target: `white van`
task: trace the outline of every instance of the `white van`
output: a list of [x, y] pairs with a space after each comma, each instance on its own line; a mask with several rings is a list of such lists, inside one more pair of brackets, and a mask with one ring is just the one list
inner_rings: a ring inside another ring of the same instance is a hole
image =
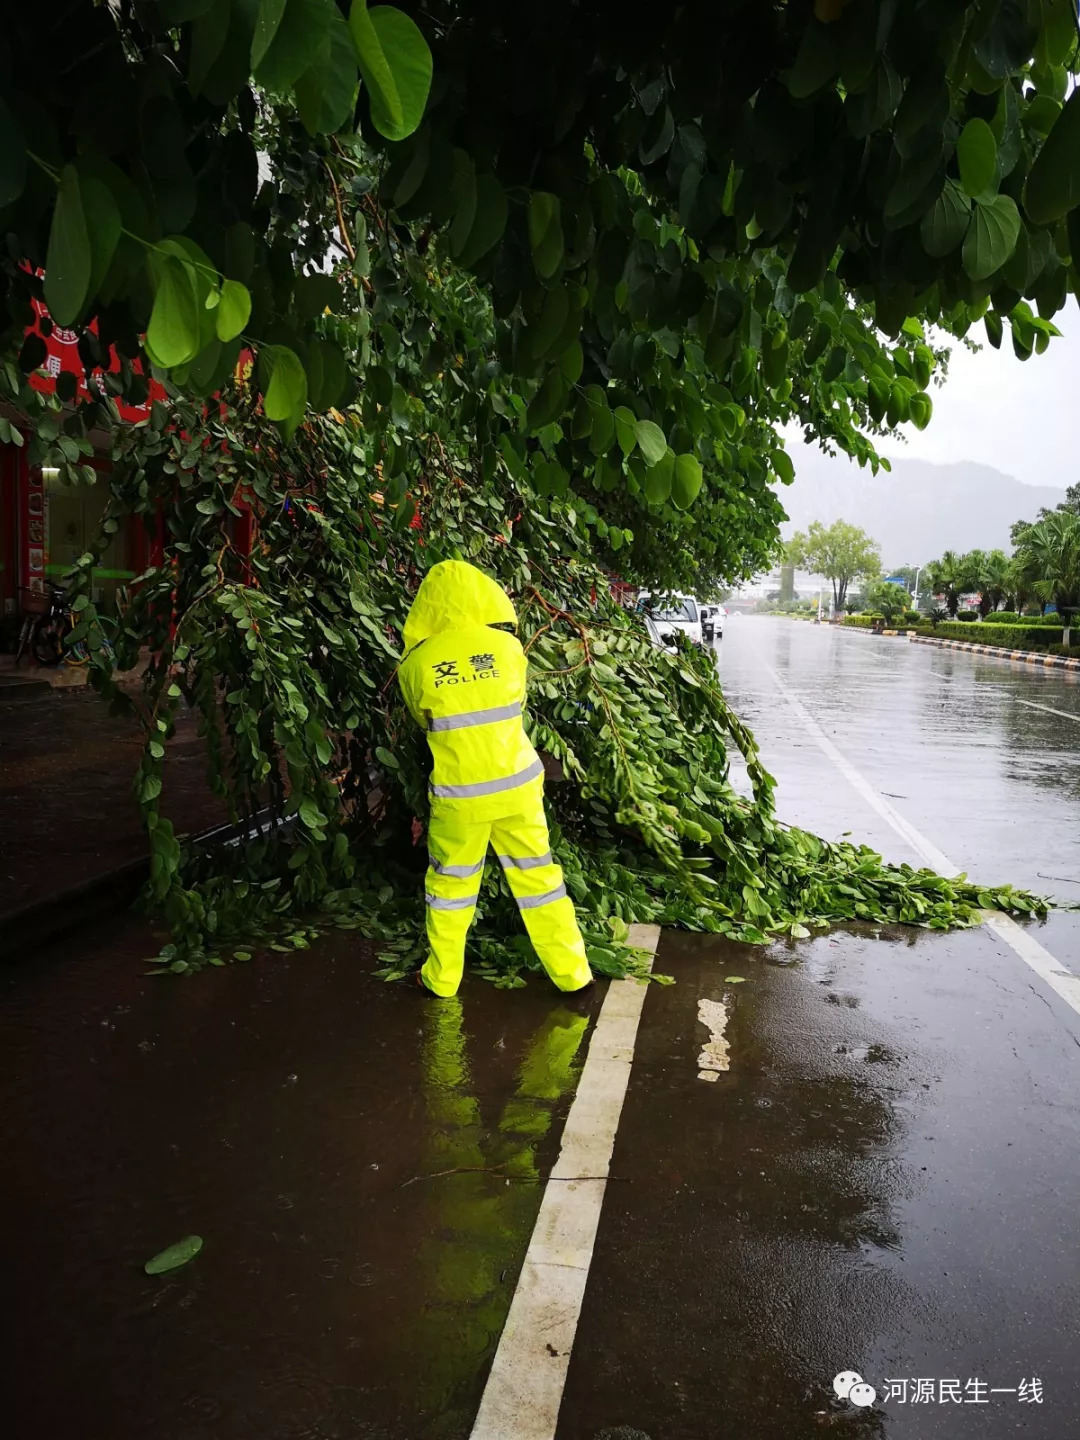
[[726, 608], [720, 604], [700, 604], [699, 611], [702, 627], [702, 638], [706, 645], [712, 644], [715, 640], [723, 638], [724, 619], [728, 616]]
[[696, 600], [691, 596], [671, 593], [654, 596], [645, 590], [638, 598], [637, 607], [651, 622], [659, 641], [665, 648], [674, 649], [672, 639], [675, 633], [681, 631], [697, 646], [702, 646], [702, 635], [700, 611]]

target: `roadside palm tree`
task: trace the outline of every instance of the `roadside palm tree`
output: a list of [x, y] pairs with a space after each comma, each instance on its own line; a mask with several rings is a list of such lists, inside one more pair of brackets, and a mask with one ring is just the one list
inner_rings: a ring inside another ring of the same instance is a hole
[[964, 568], [968, 571], [972, 588], [978, 589], [980, 593], [979, 611], [981, 619], [1000, 607], [1008, 594], [1009, 559], [1001, 549], [995, 549], [988, 552], [976, 550], [964, 557]]
[[1044, 603], [1053, 602], [1061, 614], [1064, 624], [1063, 640], [1067, 646], [1070, 642], [1070, 612], [1080, 609], [1080, 514], [1064, 511], [1055, 511], [1047, 514], [1023, 533], [1016, 557], [1017, 566], [1032, 591]]
[[925, 568], [931, 593], [943, 595], [945, 606], [950, 618], [955, 620], [959, 607], [960, 597], [969, 586], [968, 556], [960, 556], [948, 549], [939, 560], [932, 562]]

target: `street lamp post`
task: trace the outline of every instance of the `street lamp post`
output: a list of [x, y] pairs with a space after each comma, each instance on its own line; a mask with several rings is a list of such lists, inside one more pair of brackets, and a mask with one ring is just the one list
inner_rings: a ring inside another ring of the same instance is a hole
[[914, 584], [912, 599], [912, 608], [918, 611], [918, 589], [922, 566], [920, 565], [917, 569]]

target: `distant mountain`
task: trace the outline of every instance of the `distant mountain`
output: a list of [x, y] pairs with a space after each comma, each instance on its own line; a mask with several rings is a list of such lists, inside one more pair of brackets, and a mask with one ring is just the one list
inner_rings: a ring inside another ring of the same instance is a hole
[[827, 524], [841, 518], [865, 530], [881, 545], [883, 565], [920, 564], [940, 556], [947, 548], [962, 552], [977, 548], [1010, 550], [1009, 528], [1019, 518], [1035, 518], [1040, 507], [1052, 508], [1064, 499], [1064, 488], [1026, 485], [990, 466], [968, 462], [945, 464], [891, 457], [892, 473], [881, 471], [875, 477], [843, 457], [830, 457], [815, 448], [791, 446], [789, 451], [797, 469], [793, 485], [779, 488], [779, 497], [790, 519], [781, 529], [784, 539], [818, 519]]

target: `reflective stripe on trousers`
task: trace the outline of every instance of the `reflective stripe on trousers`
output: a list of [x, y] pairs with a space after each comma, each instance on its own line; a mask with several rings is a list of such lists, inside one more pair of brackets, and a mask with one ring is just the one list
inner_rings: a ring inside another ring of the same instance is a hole
[[538, 795], [527, 813], [488, 822], [472, 822], [436, 814], [431, 818], [429, 836], [432, 864], [427, 873], [427, 930], [430, 954], [422, 972], [425, 983], [435, 994], [446, 996], [456, 993], [463, 970], [466, 937], [475, 909], [478, 886], [476, 876], [482, 872], [488, 843], [494, 847], [535, 949], [550, 978], [564, 992], [579, 989], [592, 978], [572, 902], [566, 892], [561, 869], [552, 859], [542, 796]]

